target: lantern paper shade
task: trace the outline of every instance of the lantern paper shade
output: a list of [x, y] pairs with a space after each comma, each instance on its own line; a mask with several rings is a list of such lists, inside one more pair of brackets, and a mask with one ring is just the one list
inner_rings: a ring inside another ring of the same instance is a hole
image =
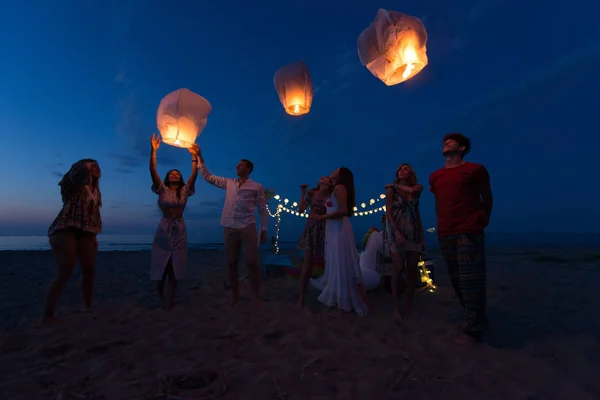
[[361, 62], [373, 75], [381, 80], [388, 86], [399, 84], [415, 76], [427, 65], [428, 61], [426, 50], [427, 33], [423, 24], [418, 18], [397, 12], [380, 9], [375, 19], [360, 35], [358, 39], [358, 55]]
[[157, 112], [157, 124], [163, 142], [169, 145], [182, 148], [190, 148], [207, 124], [207, 118], [212, 110], [211, 104], [203, 97], [187, 89], [183, 88], [170, 93], [163, 98], [160, 103]]
[[282, 67], [276, 71], [274, 79], [274, 84], [280, 100], [285, 110], [288, 114], [297, 116], [309, 113], [312, 104], [313, 94], [312, 80], [307, 67], [303, 61], [297, 61]]

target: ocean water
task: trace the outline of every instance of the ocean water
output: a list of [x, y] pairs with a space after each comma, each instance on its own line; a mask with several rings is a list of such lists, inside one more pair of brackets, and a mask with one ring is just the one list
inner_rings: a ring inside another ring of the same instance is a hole
[[[545, 247], [577, 247], [596, 248], [600, 249], [600, 234], [589, 234], [519, 233], [486, 233], [486, 248], [496, 248], [527, 249]], [[103, 234], [98, 236], [99, 246], [99, 251], [130, 251], [151, 250], [153, 235], [117, 235]], [[47, 236], [0, 236], [0, 251], [15, 250], [30, 250], [39, 251], [50, 250]], [[219, 249], [223, 248], [223, 243], [194, 243], [190, 242], [189, 249]], [[434, 250], [438, 248], [436, 235], [427, 234], [427, 248]], [[289, 241], [288, 237], [288, 241], [280, 241], [280, 250], [293, 250], [296, 246], [296, 241]], [[261, 246], [262, 251], [270, 249], [270, 243]], [[356, 235], [358, 240], [362, 240], [362, 235]], [[357, 247], [361, 243], [357, 241]]]

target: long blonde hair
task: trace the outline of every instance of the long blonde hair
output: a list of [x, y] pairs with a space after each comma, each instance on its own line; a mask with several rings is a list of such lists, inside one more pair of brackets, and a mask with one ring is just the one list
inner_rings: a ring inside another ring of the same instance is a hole
[[410, 172], [408, 177], [406, 180], [406, 185], [411, 187], [417, 184], [418, 183], [417, 178], [417, 176], [413, 168], [407, 163], [402, 163], [397, 169], [395, 173], [395, 178], [394, 182], [395, 184], [399, 184], [400, 183], [400, 179], [398, 177], [398, 173], [403, 166], [407, 166], [409, 168]]

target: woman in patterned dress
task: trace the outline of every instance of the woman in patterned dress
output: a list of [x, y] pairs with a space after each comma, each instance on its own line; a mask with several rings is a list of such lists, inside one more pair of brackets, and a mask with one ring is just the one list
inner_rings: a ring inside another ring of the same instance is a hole
[[97, 161], [90, 159], [83, 159], [72, 165], [69, 171], [65, 174], [60, 183], [63, 206], [49, 228], [48, 233], [49, 239], [56, 265], [56, 275], [48, 288], [44, 303], [43, 318], [46, 322], [54, 318], [56, 305], [64, 287], [71, 275], [78, 259], [82, 273], [81, 285], [84, 311], [90, 311], [92, 306], [96, 254], [98, 247], [96, 235], [102, 232], [102, 223], [100, 211], [102, 204], [99, 182], [101, 172]]
[[389, 227], [389, 240], [392, 259], [394, 267], [392, 275], [392, 292], [394, 299], [394, 318], [399, 324], [402, 320], [400, 309], [399, 290], [401, 275], [406, 264], [405, 306], [408, 314], [410, 313], [418, 277], [418, 265], [419, 257], [425, 253], [425, 240], [424, 231], [419, 209], [419, 199], [423, 189], [422, 185], [418, 184], [416, 174], [410, 165], [403, 163], [396, 171], [396, 178], [394, 183], [386, 186], [386, 214]]
[[[304, 251], [304, 257], [300, 281], [300, 291], [298, 303], [299, 307], [304, 307], [306, 289], [312, 273], [312, 269], [315, 258], [324, 258], [325, 235], [325, 220], [317, 221], [312, 219], [308, 219], [301, 237], [298, 244], [298, 249]], [[305, 184], [301, 185], [301, 197], [298, 212], [303, 213], [309, 206], [311, 215], [324, 215], [326, 211], [325, 201], [331, 196], [331, 181], [328, 175], [320, 178], [317, 187], [307, 191], [308, 185]]]
[[160, 144], [160, 138], [156, 135], [152, 135], [151, 142], [150, 173], [152, 180], [152, 191], [158, 195], [158, 205], [163, 214], [156, 231], [152, 248], [151, 271], [151, 279], [156, 281], [157, 295], [162, 299], [165, 282], [168, 278], [169, 288], [167, 300], [167, 310], [172, 309], [178, 282], [184, 275], [187, 264], [187, 232], [183, 218], [183, 214], [188, 198], [195, 193], [195, 184], [198, 173], [198, 157], [199, 149], [197, 145], [188, 149], [192, 156], [192, 172], [186, 184], [183, 180], [181, 173], [177, 170], [169, 170], [162, 181], [156, 169], [156, 152]]

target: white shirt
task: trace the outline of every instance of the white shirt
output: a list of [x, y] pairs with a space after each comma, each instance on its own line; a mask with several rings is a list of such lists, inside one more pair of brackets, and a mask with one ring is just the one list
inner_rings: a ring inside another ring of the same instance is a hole
[[267, 203], [262, 185], [249, 179], [241, 185], [239, 179], [219, 177], [211, 174], [204, 163], [199, 163], [199, 169], [204, 180], [209, 183], [215, 186], [226, 190], [226, 196], [221, 219], [221, 226], [228, 228], [244, 228], [256, 222], [255, 213], [255, 208], [258, 208], [261, 222], [261, 231], [267, 231], [268, 223], [268, 218]]

